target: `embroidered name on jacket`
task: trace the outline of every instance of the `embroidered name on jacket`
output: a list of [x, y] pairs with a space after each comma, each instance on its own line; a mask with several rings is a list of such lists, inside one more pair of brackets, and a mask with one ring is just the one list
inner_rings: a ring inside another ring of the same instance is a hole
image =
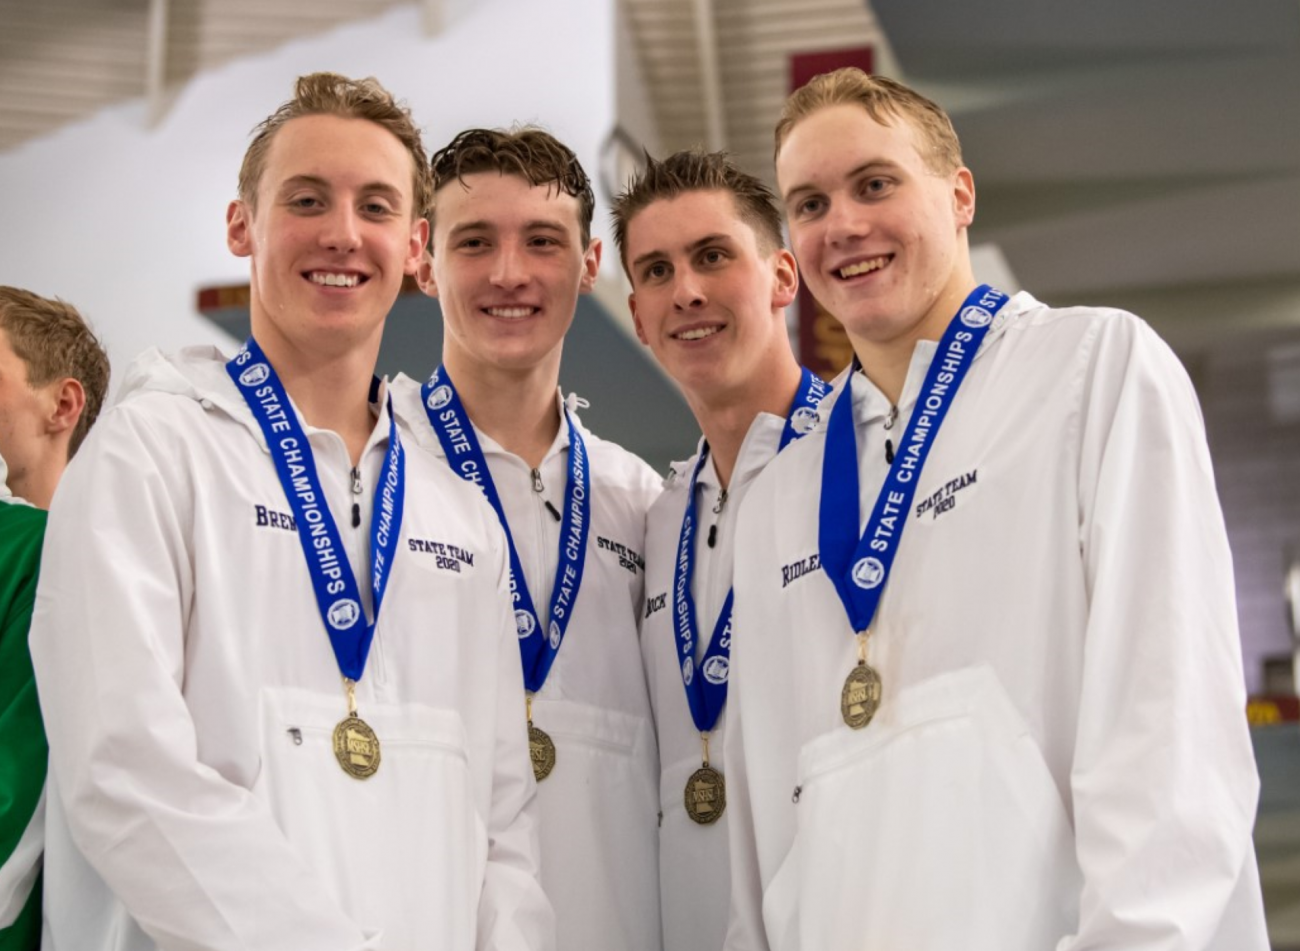
[[622, 544], [603, 537], [597, 536], [598, 549], [612, 552], [618, 556], [620, 566], [634, 574], [644, 569], [644, 560], [641, 554]]
[[647, 618], [666, 607], [666, 592], [646, 598], [645, 618]]
[[782, 588], [786, 587], [792, 582], [821, 568], [820, 555], [815, 553], [807, 557], [783, 566], [781, 570], [782, 578]]
[[257, 527], [267, 527], [276, 528], [296, 533], [297, 528], [295, 520], [290, 513], [276, 511], [260, 504], [255, 504], [255, 523]]
[[472, 568], [474, 565], [475, 553], [451, 544], [426, 539], [408, 538], [408, 547], [411, 552], [432, 556], [435, 560], [435, 567], [459, 573], [463, 566]]
[[972, 470], [967, 473], [951, 480], [943, 485], [928, 497], [916, 505], [915, 514], [918, 519], [927, 512], [932, 512], [932, 519], [937, 519], [939, 515], [954, 508], [957, 502], [956, 493], [977, 483], [977, 470]]

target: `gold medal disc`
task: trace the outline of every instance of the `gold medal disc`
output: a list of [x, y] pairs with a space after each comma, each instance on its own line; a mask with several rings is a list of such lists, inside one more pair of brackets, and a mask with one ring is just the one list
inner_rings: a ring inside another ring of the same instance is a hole
[[336, 725], [333, 734], [333, 746], [336, 759], [345, 773], [358, 780], [368, 779], [378, 770], [381, 760], [380, 743], [373, 729], [353, 713]]
[[878, 672], [865, 662], [855, 666], [846, 679], [842, 690], [841, 701], [841, 711], [845, 724], [854, 729], [861, 729], [868, 725], [880, 706], [882, 691], [882, 683]]
[[556, 761], [556, 749], [552, 740], [546, 732], [534, 726], [530, 721], [528, 726], [529, 742], [529, 751], [535, 778], [539, 782], [547, 778], [555, 767]]
[[706, 765], [696, 770], [687, 781], [684, 792], [684, 803], [687, 814], [697, 824], [708, 825], [717, 821], [725, 811], [726, 803], [725, 781], [723, 775], [715, 769]]

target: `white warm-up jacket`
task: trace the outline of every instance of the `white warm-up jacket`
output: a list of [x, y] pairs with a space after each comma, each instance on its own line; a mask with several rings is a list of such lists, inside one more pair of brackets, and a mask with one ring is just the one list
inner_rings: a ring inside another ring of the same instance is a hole
[[[685, 813], [684, 790], [690, 775], [701, 766], [702, 741], [691, 715], [683, 684], [675, 633], [673, 596], [678, 544], [691, 481], [704, 441], [691, 460], [674, 464], [665, 488], [648, 513], [646, 536], [646, 606], [642, 623], [642, 647], [655, 715], [661, 765], [659, 791], [662, 822], [659, 836], [661, 897], [665, 951], [720, 951], [727, 927], [730, 887], [726, 812], [713, 824], [699, 825]], [[765, 412], [754, 418], [739, 451], [724, 503], [712, 457], [707, 460], [699, 475], [696, 503], [695, 562], [691, 588], [698, 626], [697, 665], [709, 646], [719, 614], [731, 585], [737, 511], [751, 483], [777, 453], [786, 420]], [[725, 706], [710, 734], [710, 764], [721, 771], [727, 714]], [[707, 539], [715, 525], [714, 546]]]
[[[636, 624], [643, 597], [645, 512], [661, 488], [661, 480], [640, 458], [589, 432], [573, 414], [588, 453], [591, 488], [591, 520], [582, 582], [566, 633], [543, 687], [532, 700], [533, 723], [553, 738], [557, 765], [537, 787], [542, 882], [554, 909], [560, 951], [658, 951], [660, 944], [656, 829], [658, 760]], [[556, 572], [561, 523], [545, 505], [562, 512], [569, 457], [569, 427], [563, 423], [537, 472], [478, 429], [476, 434], [508, 520], [532, 600], [545, 627]], [[422, 419], [414, 438], [447, 468], [444, 450], [425, 415], [418, 382], [399, 375], [392, 385], [394, 399], [404, 416]]]
[[[1021, 293], [1007, 303], [982, 344], [925, 464], [871, 634], [868, 659], [883, 679], [883, 703], [868, 727], [854, 731], [841, 720], [841, 689], [858, 656], [846, 611], [819, 562], [818, 511], [826, 430], [807, 436], [768, 466], [745, 500], [737, 530], [736, 609], [726, 762], [733, 859], [733, 913], [727, 951], [868, 951], [1263, 951], [1268, 947], [1251, 832], [1259, 787], [1247, 727], [1230, 555], [1195, 393], [1177, 359], [1143, 322], [1123, 312], [1078, 308], [1054, 310]], [[862, 374], [852, 375], [863, 528], [885, 478], [885, 438], [898, 448], [936, 345], [917, 344], [893, 429], [885, 432], [890, 403]], [[824, 421], [847, 388], [842, 382], [820, 412]]]
[[[331, 748], [332, 731], [348, 710], [341, 675], [317, 607], [303, 552], [262, 434], [214, 348], [193, 348], [173, 358], [147, 352], [128, 373], [120, 403], [105, 414], [65, 474], [52, 507], [31, 642], [51, 751], [44, 948], [59, 951], [247, 951], [553, 949], [553, 918], [537, 877], [536, 817], [504, 540], [491, 507], [411, 439], [412, 419], [398, 418], [406, 455], [405, 517], [369, 660], [357, 691], [358, 711], [380, 738], [382, 761], [376, 775], [362, 782], [342, 772]], [[371, 506], [390, 427], [381, 408], [354, 482], [346, 447], [337, 435], [305, 424], [321, 483], [369, 611]]]

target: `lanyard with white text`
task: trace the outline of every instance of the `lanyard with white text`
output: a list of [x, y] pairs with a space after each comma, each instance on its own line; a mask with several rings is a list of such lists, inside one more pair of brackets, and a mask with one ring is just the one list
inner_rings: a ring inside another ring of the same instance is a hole
[[[982, 284], [967, 297], [941, 337], [905, 432], [862, 536], [857, 536], [860, 519], [858, 463], [850, 376], [830, 415], [827, 430], [820, 499], [819, 538], [820, 561], [842, 601], [859, 644], [859, 665], [846, 682], [841, 703], [844, 720], [856, 730], [867, 724], [880, 704], [880, 676], [866, 664], [867, 636], [901, 539], [923, 466], [944, 419], [994, 317], [1008, 299], [1006, 295]], [[853, 373], [860, 367], [855, 357]]]
[[544, 630], [528, 588], [505, 512], [475, 432], [445, 367], [440, 366], [422, 387], [422, 396], [428, 419], [443, 448], [449, 465], [462, 478], [479, 486], [498, 515], [508, 543], [512, 592], [526, 688], [531, 694], [541, 690], [567, 630], [582, 581], [590, 519], [590, 477], [585, 444], [566, 409], [565, 415], [570, 437], [569, 468], [565, 489], [556, 576], [550, 603], [550, 623]]
[[[225, 367], [262, 430], [293, 515], [320, 613], [349, 694], [349, 719], [340, 724], [345, 748], [335, 750], [345, 771], [357, 778], [367, 778], [379, 765], [378, 742], [370, 728], [356, 717], [353, 685], [362, 678], [397, 548], [404, 508], [405, 459], [389, 398], [389, 443], [373, 505], [371, 532], [371, 573], [373, 620], [366, 623], [360, 599], [360, 589], [318, 477], [312, 449], [275, 371], [252, 336]], [[366, 737], [357, 739], [359, 729]]]
[[[681, 675], [694, 724], [701, 733], [711, 732], [726, 701], [733, 593], [729, 590], [718, 617], [705, 655], [698, 666], [702, 676], [696, 677], [695, 648], [699, 630], [691, 587], [695, 564], [696, 500], [699, 475], [708, 457], [708, 447], [705, 443], [691, 477], [678, 545], [675, 571], [673, 620]], [[804, 368], [801, 381], [784, 426], [778, 452], [790, 442], [811, 431], [817, 424], [817, 408], [829, 389], [828, 384]]]

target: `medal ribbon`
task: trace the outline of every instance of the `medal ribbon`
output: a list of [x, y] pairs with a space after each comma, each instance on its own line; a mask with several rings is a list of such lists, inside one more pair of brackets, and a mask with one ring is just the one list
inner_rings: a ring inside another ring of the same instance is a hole
[[262, 430], [294, 518], [321, 615], [342, 675], [357, 683], [362, 678], [396, 551], [404, 511], [405, 459], [389, 398], [389, 444], [383, 463], [381, 482], [373, 503], [371, 533], [373, 620], [366, 623], [360, 599], [360, 589], [319, 480], [312, 450], [276, 372], [252, 336], [225, 367]]
[[[855, 633], [865, 632], [872, 621], [887, 580], [905, 526], [922, 469], [948, 411], [995, 316], [1009, 297], [987, 285], [980, 285], [966, 299], [946, 329], [922, 385], [921, 393], [862, 537], [856, 536], [860, 519], [858, 459], [853, 416], [851, 375], [831, 412], [827, 430], [820, 501], [819, 542], [821, 564], [837, 590]], [[853, 372], [861, 367], [855, 356]]]
[[[729, 590], [715, 624], [713, 635], [699, 667], [700, 676], [696, 678], [695, 649], [698, 633], [695, 605], [691, 590], [695, 564], [696, 502], [698, 478], [707, 459], [709, 450], [706, 442], [692, 474], [677, 552], [674, 586], [674, 607], [673, 620], [681, 674], [693, 721], [698, 731], [705, 733], [713, 729], [726, 702], [730, 652], [733, 591]], [[800, 385], [786, 420], [779, 445], [778, 453], [792, 441], [811, 431], [817, 423], [816, 409], [830, 389], [826, 383], [805, 368]]]
[[512, 590], [526, 689], [534, 694], [542, 688], [565, 635], [579, 593], [584, 569], [591, 511], [589, 464], [584, 442], [566, 407], [565, 416], [570, 438], [569, 469], [565, 487], [557, 569], [550, 604], [550, 623], [544, 630], [530, 594], [501, 500], [474, 430], [445, 367], [439, 366], [421, 390], [427, 417], [444, 450], [449, 465], [462, 478], [479, 486], [498, 516], [508, 544]]

